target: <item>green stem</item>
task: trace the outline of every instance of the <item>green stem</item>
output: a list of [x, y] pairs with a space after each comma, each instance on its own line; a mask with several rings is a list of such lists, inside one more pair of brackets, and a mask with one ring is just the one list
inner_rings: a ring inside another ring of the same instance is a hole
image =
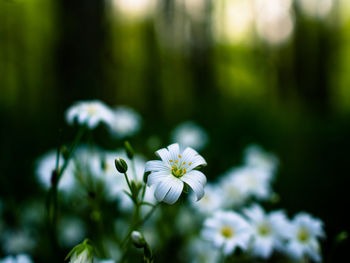
[[57, 151], [56, 164], [55, 171], [57, 178], [55, 178], [54, 182], [51, 189], [50, 188], [49, 197], [49, 202], [48, 209], [49, 213], [50, 233], [54, 248], [57, 246], [56, 241], [57, 214], [58, 207], [57, 190], [59, 183], [60, 179], [70, 160], [73, 152], [75, 148], [79, 143], [83, 136], [85, 132], [86, 128], [84, 125], [83, 127], [81, 127], [76, 136], [68, 152], [67, 157], [61, 169], [59, 169], [60, 157], [60, 145], [58, 146]]

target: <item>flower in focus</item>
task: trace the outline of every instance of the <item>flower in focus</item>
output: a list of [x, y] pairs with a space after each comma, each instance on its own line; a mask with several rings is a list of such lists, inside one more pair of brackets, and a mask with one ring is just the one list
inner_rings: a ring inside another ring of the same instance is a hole
[[252, 227], [253, 238], [252, 243], [252, 253], [255, 255], [266, 259], [266, 258], [270, 257], [274, 249], [281, 249], [283, 245], [284, 236], [285, 238], [289, 233], [289, 223], [287, 218], [285, 214], [281, 211], [277, 211], [266, 214], [265, 212], [259, 205], [255, 204], [250, 207], [251, 208], [244, 209], [244, 214], [247, 216], [248, 220]]
[[76, 103], [70, 107], [68, 109], [66, 113], [66, 120], [69, 124], [73, 124], [75, 120], [81, 125], [87, 125], [88, 128], [93, 129], [97, 127], [100, 122], [107, 124], [111, 123], [113, 119], [113, 113], [110, 108], [100, 101], [94, 100], [96, 101], [81, 101]]
[[203, 157], [199, 155], [196, 151], [189, 147], [188, 147], [182, 152], [180, 152], [179, 144], [172, 144], [165, 148], [160, 149], [155, 153], [163, 160], [155, 160], [146, 162], [145, 172], [151, 172], [148, 177], [147, 182], [148, 186], [156, 185], [155, 196], [158, 201], [163, 201], [167, 203], [172, 204], [177, 201], [181, 194], [185, 183], [191, 187], [197, 197], [197, 201], [203, 197], [204, 193], [204, 186], [206, 182], [206, 178], [203, 173], [194, 169], [207, 164]]
[[[52, 175], [56, 168], [57, 156], [57, 150], [52, 150], [41, 157], [37, 160], [36, 170], [36, 176], [41, 185], [46, 189], [50, 188], [52, 184], [51, 181]], [[63, 174], [61, 174], [60, 179], [58, 185], [58, 189], [63, 190], [68, 192], [75, 186], [75, 181], [73, 172], [74, 166], [72, 162], [69, 162], [68, 166], [64, 170]], [[64, 159], [62, 155], [60, 155], [59, 160], [59, 168], [61, 168], [64, 162]]]
[[246, 250], [248, 246], [249, 241], [251, 237], [251, 228], [247, 221], [242, 217], [235, 212], [227, 211], [217, 211], [213, 216], [205, 220], [204, 225], [204, 229], [202, 230], [202, 234], [205, 239], [213, 243], [216, 248], [223, 249], [223, 253], [226, 255], [233, 253], [236, 247], [240, 247], [241, 249]]
[[31, 258], [26, 254], [19, 254], [15, 256], [7, 256], [6, 258], [2, 259], [0, 259], [0, 263], [31, 263], [33, 262]]
[[177, 126], [173, 132], [172, 137], [173, 142], [177, 142], [183, 147], [190, 147], [199, 151], [200, 150], [204, 148], [208, 142], [208, 136], [206, 132], [199, 126], [196, 123], [192, 122], [185, 122]]
[[309, 256], [313, 260], [317, 262], [321, 261], [320, 245], [318, 239], [325, 236], [323, 229], [323, 224], [321, 220], [312, 217], [306, 213], [298, 213], [294, 218], [291, 224], [291, 230], [289, 235], [289, 239], [287, 245], [287, 251], [293, 258], [297, 259], [301, 259], [305, 256]]
[[118, 138], [123, 138], [128, 136], [132, 136], [140, 130], [141, 122], [141, 118], [139, 114], [131, 108], [123, 106], [118, 106], [113, 112], [113, 117], [111, 121], [110, 123], [109, 121], [109, 127], [111, 134], [117, 137]]
[[271, 174], [274, 173], [278, 165], [278, 160], [276, 156], [272, 154], [265, 152], [262, 148], [257, 145], [249, 145], [245, 150], [244, 160], [246, 165], [249, 166], [262, 169], [267, 171], [271, 173]]
[[222, 207], [223, 199], [222, 191], [218, 187], [218, 186], [211, 184], [207, 184], [205, 194], [202, 199], [197, 202], [194, 206], [194, 208], [198, 210], [200, 212], [207, 215], [211, 214]]
[[65, 260], [67, 260], [69, 257], [70, 259], [69, 263], [92, 263], [93, 261], [93, 247], [89, 244], [89, 240], [87, 239], [86, 238], [83, 242], [83, 243], [77, 245], [70, 251]]

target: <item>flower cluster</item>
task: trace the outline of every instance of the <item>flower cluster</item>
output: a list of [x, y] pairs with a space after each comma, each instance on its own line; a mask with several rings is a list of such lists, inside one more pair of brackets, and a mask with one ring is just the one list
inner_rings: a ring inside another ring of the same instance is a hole
[[[306, 257], [318, 262], [322, 260], [319, 239], [325, 237], [322, 221], [306, 213], [299, 213], [290, 221], [283, 210], [278, 210], [267, 213], [257, 202], [266, 201], [274, 201], [271, 185], [276, 173], [278, 161], [274, 155], [265, 152], [259, 147], [255, 145], [246, 148], [243, 167], [232, 168], [221, 177], [217, 183], [208, 183], [205, 196], [198, 202], [191, 206], [198, 211], [198, 218], [203, 221], [203, 226], [200, 232], [201, 240], [193, 239], [190, 244], [207, 242], [208, 249], [215, 255], [222, 253], [225, 257], [234, 255], [238, 247], [253, 259], [257, 258], [268, 259], [274, 254], [280, 254], [295, 260], [301, 260]], [[219, 255], [209, 261], [199, 261], [198, 257], [202, 255], [191, 255], [195, 262], [219, 262]]]
[[[278, 202], [278, 196], [273, 190], [272, 186], [275, 179], [279, 162], [277, 157], [256, 145], [248, 146], [244, 152], [243, 165], [230, 168], [212, 182], [207, 182], [207, 175], [202, 168], [208, 164], [199, 152], [208, 144], [209, 136], [204, 129], [193, 122], [184, 122], [176, 127], [169, 138], [173, 143], [163, 148], [154, 145], [163, 143], [161, 139], [144, 144], [151, 147], [144, 152], [155, 153], [158, 159], [153, 160], [135, 152], [131, 143], [119, 139], [136, 134], [141, 125], [141, 117], [133, 110], [124, 106], [113, 109], [99, 101], [84, 101], [75, 104], [67, 110], [66, 119], [69, 124], [77, 123], [80, 127], [72, 143], [50, 150], [36, 161], [35, 177], [46, 195], [45, 202], [30, 200], [23, 206], [19, 207], [21, 217], [18, 221], [25, 225], [23, 229], [2, 231], [2, 215], [6, 207], [0, 201], [0, 220], [1, 250], [8, 256], [0, 261], [8, 263], [32, 263], [31, 256], [38, 246], [41, 232], [48, 232], [55, 245], [63, 249], [72, 248], [66, 259], [73, 263], [89, 263], [140, 262], [140, 252], [144, 262], [157, 262], [157, 256], [152, 250], [160, 251], [175, 240], [179, 240], [177, 257], [182, 262], [214, 263], [219, 262], [254, 262], [271, 259], [275, 262], [296, 261], [307, 259], [318, 262], [322, 260], [320, 239], [325, 237], [322, 221], [305, 212], [297, 214], [290, 220], [284, 210], [268, 210], [263, 207], [275, 206]], [[101, 124], [105, 126], [112, 136], [108, 136], [108, 143], [103, 147], [97, 145], [91, 130]], [[156, 134], [149, 138], [161, 138]], [[88, 234], [92, 239], [87, 239]]]

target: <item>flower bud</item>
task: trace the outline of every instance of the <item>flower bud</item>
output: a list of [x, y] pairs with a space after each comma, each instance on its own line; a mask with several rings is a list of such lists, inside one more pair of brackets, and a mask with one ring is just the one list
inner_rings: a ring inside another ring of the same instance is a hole
[[83, 242], [83, 243], [77, 245], [70, 251], [65, 260], [69, 260], [67, 259], [70, 258], [70, 263], [92, 263], [93, 261], [93, 247], [89, 244], [89, 240], [87, 239], [86, 238]]
[[134, 151], [131, 145], [128, 141], [125, 141], [124, 145], [127, 155], [128, 158], [131, 159], [134, 157]]
[[140, 232], [137, 231], [133, 231], [131, 234], [131, 238], [134, 245], [138, 248], [142, 248], [146, 246], [146, 242], [143, 236]]
[[115, 166], [118, 171], [118, 172], [122, 173], [126, 173], [128, 169], [128, 166], [126, 162], [122, 159], [118, 157], [118, 158], [115, 159]]

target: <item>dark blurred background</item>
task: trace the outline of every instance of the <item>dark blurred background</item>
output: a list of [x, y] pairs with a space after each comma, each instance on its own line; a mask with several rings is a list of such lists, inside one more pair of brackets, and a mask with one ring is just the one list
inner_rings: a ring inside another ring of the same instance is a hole
[[307, 211], [323, 220], [328, 237], [324, 245], [326, 258], [332, 254], [335, 262], [345, 257], [347, 242], [334, 248], [334, 238], [340, 231], [349, 230], [349, 210], [350, 87], [350, 2], [346, 0], [280, 0], [272, 1], [234, 0], [59, 0], [0, 0], [0, 180], [0, 198], [15, 205], [38, 194], [39, 188], [33, 174], [34, 160], [47, 150], [57, 146], [60, 128], [64, 140], [71, 141], [76, 131], [66, 126], [63, 112], [76, 100], [99, 99], [110, 105], [129, 105], [143, 116], [142, 135], [135, 139], [137, 150], [143, 151], [146, 136], [155, 134], [163, 138], [164, 146], [172, 128], [184, 120], [194, 120], [209, 132], [210, 144], [203, 153], [210, 162], [207, 171], [208, 177], [213, 179], [230, 167], [240, 163], [244, 147], [251, 143], [258, 143], [281, 158], [278, 176], [274, 187], [281, 197], [280, 207], [284, 207], [290, 215], [300, 211]]

